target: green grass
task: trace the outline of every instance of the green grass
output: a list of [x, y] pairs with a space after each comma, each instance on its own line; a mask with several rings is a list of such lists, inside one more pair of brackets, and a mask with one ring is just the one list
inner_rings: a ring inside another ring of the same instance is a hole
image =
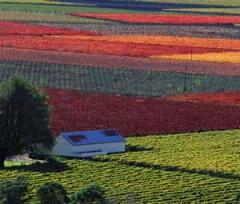
[[30, 163], [25, 162], [21, 161], [18, 161], [8, 160], [9, 161], [5, 161], [5, 165], [6, 167], [10, 167], [23, 166], [30, 165]]
[[2, 2], [4, 3], [0, 3], [0, 10], [3, 11], [22, 11], [27, 12], [46, 13], [53, 13], [64, 14], [68, 13], [87, 12], [93, 12], [104, 13], [108, 12], [113, 13], [123, 13], [121, 12], [128, 13], [135, 12], [137, 11], [120, 9], [100, 8], [90, 6], [72, 5], [56, 4], [58, 5], [52, 4], [44, 4], [24, 3], [6, 3]]
[[240, 130], [232, 130], [234, 131], [212, 132], [163, 136], [152, 136], [140, 138], [131, 138], [127, 140], [129, 152], [113, 155], [97, 157], [93, 161], [89, 160], [67, 160], [63, 162], [69, 167], [60, 172], [54, 171], [44, 171], [40, 168], [39, 170], [28, 167], [10, 167], [5, 170], [1, 171], [0, 180], [12, 178], [22, 174], [28, 176], [30, 186], [28, 196], [29, 203], [36, 203], [35, 192], [38, 187], [45, 182], [50, 181], [54, 181], [62, 183], [66, 188], [70, 194], [91, 183], [96, 183], [100, 184], [106, 188], [108, 197], [117, 197], [121, 203], [125, 203], [127, 197], [133, 196], [137, 203], [149, 203], [153, 204], [170, 203], [235, 203], [236, 197], [240, 190], [240, 166], [239, 162], [240, 152]]
[[54, 4], [58, 4], [60, 3], [56, 1], [44, 0], [2, 0], [2, 2], [9, 3], [32, 3], [37, 4], [42, 3], [46, 4], [49, 3]]
[[104, 23], [108, 22], [108, 21], [93, 19], [83, 18], [79, 17], [75, 17], [67, 15], [56, 14], [50, 13], [39, 13], [29, 12], [7, 11], [0, 11], [0, 20], [11, 21], [15, 21], [34, 22], [45, 22], [64, 23], [69, 23], [67, 24], [74, 23]]

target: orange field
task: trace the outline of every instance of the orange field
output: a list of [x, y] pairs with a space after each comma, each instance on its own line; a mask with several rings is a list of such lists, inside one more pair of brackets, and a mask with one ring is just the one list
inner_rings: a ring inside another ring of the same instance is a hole
[[162, 60], [160, 59], [175, 60], [194, 61], [208, 62], [225, 63], [240, 63], [240, 52], [224, 52], [222, 53], [212, 53], [194, 54], [186, 54], [162, 56], [154, 56], [151, 58]]
[[198, 38], [190, 37], [186, 37], [164, 36], [160, 36], [138, 35], [129, 35], [123, 36], [125, 35], [117, 36], [90, 36], [74, 35], [66, 36], [62, 35], [60, 36], [50, 36], [49, 38], [53, 39], [57, 38], [64, 39], [71, 39], [76, 41], [81, 40], [101, 41], [112, 42], [136, 43], [143, 44], [163, 45], [174, 46], [181, 46], [203, 48], [216, 48], [221, 49], [240, 50], [240, 40], [222, 39]]

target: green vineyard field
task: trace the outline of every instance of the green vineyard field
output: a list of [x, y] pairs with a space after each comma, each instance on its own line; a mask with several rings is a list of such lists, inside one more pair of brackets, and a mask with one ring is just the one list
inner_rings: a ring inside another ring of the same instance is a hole
[[84, 186], [91, 183], [97, 183], [105, 187], [107, 191], [107, 196], [120, 203], [126, 203], [127, 198], [135, 199], [136, 203], [153, 203], [157, 204], [164, 203], [234, 203], [237, 195], [240, 191], [240, 167], [239, 163], [240, 151], [239, 152], [240, 143], [239, 130], [214, 132], [160, 136], [151, 136], [143, 138], [131, 138], [127, 139], [128, 149], [127, 153], [94, 158], [93, 160], [65, 160], [66, 168], [59, 172], [53, 169], [49, 170], [44, 168], [35, 169], [30, 166], [12, 166], [1, 172], [0, 180], [9, 179], [21, 174], [28, 176], [30, 185], [28, 197], [28, 203], [36, 203], [35, 190], [43, 183], [49, 181], [54, 181], [62, 183], [66, 188], [70, 194], [80, 189]]

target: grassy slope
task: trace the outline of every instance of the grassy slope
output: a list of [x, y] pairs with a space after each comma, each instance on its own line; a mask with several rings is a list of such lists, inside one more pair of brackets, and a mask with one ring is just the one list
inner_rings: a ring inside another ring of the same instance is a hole
[[[65, 161], [69, 168], [63, 172], [47, 172], [35, 171], [28, 167], [9, 167], [9, 169], [2, 171], [0, 175], [0, 180], [9, 178], [13, 178], [17, 175], [22, 174], [29, 176], [30, 184], [28, 199], [35, 203], [34, 193], [35, 189], [43, 183], [51, 180], [63, 183], [67, 190], [71, 193], [90, 183], [99, 183], [105, 187], [109, 196], [115, 196], [120, 199], [121, 203], [124, 203], [126, 197], [133, 194], [138, 203], [177, 203], [181, 202], [186, 203], [197, 203], [198, 201], [202, 203], [233, 203], [240, 187], [239, 177], [240, 177], [239, 153], [240, 141], [240, 131], [236, 131], [213, 132], [175, 135], [166, 137], [160, 136], [156, 136], [141, 138], [132, 138], [127, 140], [127, 143], [132, 146], [129, 152], [122, 154], [99, 157], [94, 161], [68, 160]], [[142, 147], [141, 151], [134, 151], [134, 146]]]

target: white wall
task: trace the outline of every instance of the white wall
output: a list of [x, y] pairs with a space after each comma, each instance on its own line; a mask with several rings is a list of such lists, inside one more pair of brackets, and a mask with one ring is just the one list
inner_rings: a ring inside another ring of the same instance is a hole
[[[73, 146], [62, 136], [60, 136], [56, 138], [56, 143], [51, 153], [51, 155], [61, 156], [65, 156], [84, 157], [97, 155], [102, 154], [112, 153], [119, 152], [124, 152], [125, 150], [125, 144], [124, 142], [118, 143], [105, 143], [95, 144], [83, 145]], [[82, 154], [78, 152], [90, 152], [93, 151], [93, 153]], [[95, 152], [95, 151], [99, 151], [100, 152]]]

